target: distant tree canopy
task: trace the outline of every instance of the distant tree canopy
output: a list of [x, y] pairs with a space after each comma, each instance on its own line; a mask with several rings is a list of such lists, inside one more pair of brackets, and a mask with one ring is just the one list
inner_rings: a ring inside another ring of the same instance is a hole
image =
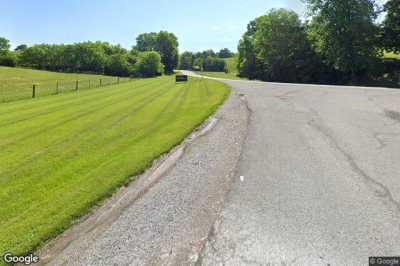
[[10, 44], [8, 39], [1, 37], [0, 38], [0, 65], [13, 67], [16, 66], [17, 62], [17, 56], [13, 53], [9, 51], [10, 47]]
[[217, 54], [218, 57], [221, 58], [229, 58], [234, 56], [234, 53], [232, 52], [227, 48], [224, 48], [220, 50]]
[[1, 37], [0, 38], [0, 54], [2, 54], [6, 53], [9, 49], [10, 47], [9, 40], [5, 38]]
[[390, 0], [385, 3], [384, 9], [386, 12], [386, 17], [383, 23], [383, 29], [382, 44], [386, 50], [395, 52], [400, 53], [400, 0]]
[[[387, 14], [380, 31], [376, 20], [379, 10], [374, 0], [306, 0], [310, 17], [305, 22], [301, 21], [296, 13], [283, 9], [272, 9], [265, 15], [257, 18], [249, 23], [246, 31], [239, 42], [237, 67], [240, 76], [256, 79], [289, 82], [338, 83], [359, 82], [383, 78], [386, 67], [383, 67], [386, 63], [382, 56], [384, 50], [396, 52], [400, 38], [399, 31], [400, 0], [390, 0], [386, 3], [385, 8]], [[397, 64], [391, 64], [391, 71], [400, 71], [393, 68]]]
[[191, 70], [193, 69], [198, 70], [208, 71], [221, 72], [226, 70], [226, 62], [222, 59], [218, 58], [216, 53], [212, 49], [201, 52], [194, 53], [190, 52], [185, 52], [181, 54], [179, 67], [180, 69]]
[[182, 53], [180, 57], [179, 65], [179, 69], [186, 70], [190, 70], [193, 68], [194, 60], [195, 58], [193, 53], [191, 52], [187, 52], [187, 51], [183, 53]]
[[29, 47], [25, 44], [20, 44], [22, 45], [18, 45], [14, 50], [15, 51], [23, 51], [27, 49]]
[[178, 65], [178, 61], [179, 57], [178, 48], [179, 44], [176, 36], [172, 33], [164, 31], [160, 31], [159, 33], [145, 33], [138, 36], [136, 40], [136, 44], [135, 48], [139, 51], [156, 51], [160, 53], [162, 61], [165, 67], [165, 73], [173, 73], [173, 71]]
[[164, 70], [168, 73], [172, 73], [178, 62], [178, 41], [174, 34], [162, 31], [158, 33], [145, 33], [138, 36], [136, 45], [133, 49], [129, 51], [119, 45], [115, 45], [105, 42], [85, 42], [70, 44], [39, 44], [28, 47], [25, 43], [18, 46], [13, 51], [9, 51], [10, 47], [9, 41], [4, 38], [0, 38], [0, 65], [9, 66], [19, 66], [52, 71], [93, 73], [120, 76], [143, 76], [148, 77], [163, 74]]

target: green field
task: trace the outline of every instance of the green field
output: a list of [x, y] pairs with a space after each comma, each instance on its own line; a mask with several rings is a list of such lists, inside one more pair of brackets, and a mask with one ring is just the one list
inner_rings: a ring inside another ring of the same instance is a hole
[[233, 74], [237, 73], [237, 57], [230, 57], [232, 58], [228, 58], [224, 59], [226, 63], [227, 69], [229, 73], [235, 73]]
[[235, 80], [244, 79], [237, 76], [238, 72], [237, 71], [237, 58], [235, 57], [231, 57], [233, 58], [227, 58], [223, 59], [226, 63], [226, 67], [228, 71], [228, 73], [222, 72], [208, 72], [204, 71], [200, 72], [197, 72], [198, 74], [210, 77], [220, 78], [227, 79], [233, 79]]
[[[117, 82], [117, 77], [113, 77], [100, 75], [85, 74], [63, 73], [18, 68], [4, 67], [0, 66], [0, 102], [7, 102], [21, 99], [32, 98], [32, 85], [36, 83], [36, 96], [38, 97], [69, 92], [76, 89], [76, 81], [78, 81], [78, 88], [83, 89], [99, 87], [101, 79], [101, 85], [109, 85]], [[128, 80], [127, 78], [120, 78], [121, 83]]]
[[217, 72], [207, 72], [204, 71], [200, 72], [196, 72], [197, 74], [206, 76], [211, 77], [227, 79], [236, 79], [234, 80], [242, 79], [235, 74], [237, 73], [233, 73]]
[[172, 75], [157, 78], [137, 80], [127, 83], [77, 92], [18, 101], [0, 104], [0, 216], [0, 255], [9, 250], [15, 254], [25, 254], [38, 248], [45, 242], [69, 227], [74, 220], [86, 213], [97, 203], [109, 196], [119, 187], [129, 182], [131, 177], [143, 172], [151, 164], [154, 159], [165, 153], [178, 144], [196, 127], [215, 111], [229, 94], [228, 86], [215, 81], [190, 78], [188, 83], [176, 84]]
[[400, 54], [398, 54], [391, 52], [385, 52], [384, 54], [384, 58], [391, 59], [396, 59], [400, 60]]

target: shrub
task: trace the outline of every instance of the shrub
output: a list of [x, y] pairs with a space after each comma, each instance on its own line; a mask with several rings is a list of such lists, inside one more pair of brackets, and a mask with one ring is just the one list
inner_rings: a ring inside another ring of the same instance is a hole
[[11, 52], [7, 52], [2, 55], [0, 55], [0, 65], [4, 66], [15, 67], [17, 64], [17, 57], [15, 53]]
[[146, 77], [152, 77], [163, 74], [164, 70], [164, 66], [161, 62], [161, 57], [159, 53], [154, 51], [150, 51], [152, 52], [143, 52], [139, 54], [138, 60], [136, 64], [135, 65], [136, 73], [141, 76]]

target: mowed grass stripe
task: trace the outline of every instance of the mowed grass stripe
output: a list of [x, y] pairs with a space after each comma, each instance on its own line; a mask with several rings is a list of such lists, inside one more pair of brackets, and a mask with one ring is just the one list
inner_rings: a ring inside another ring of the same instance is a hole
[[[49, 148], [55, 146], [64, 149], [71, 145], [71, 143], [77, 143], [75, 140], [79, 135], [90, 136], [88, 131], [96, 132], [101, 127], [111, 127], [126, 117], [124, 113], [132, 114], [143, 108], [149, 104], [162, 94], [166, 93], [171, 86], [171, 85], [164, 88], [163, 86], [157, 87], [156, 92], [134, 101], [131, 99], [120, 108], [121, 102], [120, 103], [119, 108], [110, 113], [110, 110], [106, 108], [100, 110], [96, 113], [94, 112], [90, 112], [90, 117], [86, 112], [86, 116], [78, 120], [69, 120], [54, 127], [49, 127], [48, 130], [42, 130], [43, 134], [37, 134], [29, 135], [32, 137], [13, 143], [20, 146], [20, 152], [13, 157], [7, 156], [4, 158], [0, 158], [0, 162], [1, 162], [8, 166], [8, 172], [2, 173], [0, 170], [0, 185], [6, 182], [22, 170], [17, 162], [24, 161], [26, 165], [31, 164], [35, 164], [37, 160], [46, 155], [51, 151]], [[41, 149], [40, 153], [30, 154], [32, 146], [25, 146], [30, 143], [39, 149]], [[72, 133], [68, 133], [69, 128], [73, 129], [80, 125], [79, 124], [85, 125], [78, 132]], [[16, 149], [10, 145], [6, 148], [3, 148], [6, 155], [8, 150]], [[30, 170], [27, 166], [25, 171], [29, 172]], [[134, 106], [132, 110], [128, 109]], [[60, 139], [59, 136], [65, 137]], [[40, 148], [44, 146], [45, 148]]]
[[[16, 107], [13, 103], [0, 104], [0, 111], [5, 115], [0, 118], [0, 126], [4, 126], [10, 124], [22, 121], [28, 120], [34, 117], [43, 115], [45, 114], [59, 111], [74, 105], [78, 106], [79, 103], [85, 103], [93, 99], [101, 100], [102, 98], [106, 99], [111, 96], [117, 95], [121, 95], [122, 92], [129, 92], [125, 89], [129, 86], [132, 90], [136, 90], [151, 86], [159, 81], [151, 80], [143, 83], [135, 82], [112, 86], [105, 88], [99, 88], [92, 91], [80, 92], [76, 92], [67, 96], [61, 95], [57, 95], [50, 97], [45, 97], [31, 100], [24, 104], [20, 102], [17, 102], [21, 104]], [[46, 104], [46, 108], [42, 107]], [[21, 118], [19, 120], [15, 118]]]
[[[97, 113], [91, 113], [91, 116], [83, 117], [79, 120], [71, 120], [67, 121], [74, 124], [63, 123], [62, 126], [52, 128], [40, 135], [33, 135], [37, 139], [29, 139], [25, 141], [33, 143], [41, 150], [40, 154], [30, 154], [29, 152], [32, 147], [26, 149], [22, 148], [27, 144], [23, 142], [16, 143], [21, 146], [18, 150], [22, 151], [17, 154], [18, 158], [2, 158], [0, 155], [0, 160], [8, 165], [10, 169], [8, 173], [0, 173], [0, 185], [5, 182], [8, 182], [7, 176], [12, 176], [11, 173], [17, 173], [22, 170], [17, 163], [13, 168], [11, 164], [13, 162], [25, 161], [25, 164], [35, 164], [37, 160], [47, 154], [52, 146], [60, 147], [62, 151], [72, 144], [77, 143], [75, 140], [79, 134], [87, 138], [92, 138], [89, 131], [95, 134], [102, 127], [115, 127], [117, 123], [121, 123], [128, 116], [133, 114], [146, 106], [166, 92], [174, 85], [167, 85], [171, 83], [166, 83], [165, 86], [160, 86], [155, 89], [156, 94], [152, 93], [146, 97], [138, 98], [138, 100], [133, 102], [133, 99], [129, 99], [128, 103], [111, 112], [106, 108], [101, 110]], [[66, 134], [69, 127], [73, 129], [79, 126], [77, 123], [85, 125], [79, 131], [74, 134]], [[65, 137], [60, 140], [59, 135], [64, 136]], [[86, 139], [81, 137], [81, 141]], [[41, 144], [43, 140], [45, 144]], [[50, 142], [54, 139], [54, 142]]]
[[[154, 88], [142, 91], [141, 95], [131, 96], [69, 122], [52, 129], [38, 133], [36, 137], [27, 139], [19, 144], [10, 145], [8, 151], [0, 150], [0, 160], [8, 158], [10, 164], [0, 163], [0, 172], [9, 174], [0, 177], [0, 253], [6, 250], [19, 254], [23, 254], [40, 246], [43, 242], [64, 230], [78, 217], [87, 212], [95, 203], [111, 194], [118, 187], [128, 182], [130, 177], [140, 173], [156, 158], [176, 145], [195, 127], [214, 111], [225, 98], [229, 91], [225, 85], [210, 80], [210, 94], [206, 93], [202, 82], [192, 79], [186, 84], [175, 84], [172, 77], [155, 79]], [[55, 122], [53, 116], [59, 116], [63, 109], [38, 117], [36, 122], [42, 127], [47, 125], [40, 118]], [[79, 102], [91, 110], [94, 105], [90, 102], [100, 100], [89, 96], [86, 102]], [[58, 98], [60, 104], [64, 104], [61, 98], [70, 101], [70, 95], [66, 96], [51, 96], [47, 98]], [[27, 121], [18, 123], [21, 128], [27, 127], [32, 131], [32, 124]], [[20, 117], [15, 118], [22, 119], [30, 113], [26, 112]], [[0, 129], [7, 131], [10, 125]], [[36, 111], [41, 112], [40, 108], [35, 106]], [[148, 98], [151, 93], [154, 97]]]
[[[114, 131], [114, 135], [107, 136], [103, 136], [93, 139], [93, 138], [82, 141], [87, 143], [83, 150], [80, 145], [65, 147], [66, 149], [61, 150], [58, 156], [58, 160], [70, 163], [66, 163], [57, 169], [54, 169], [50, 172], [41, 172], [34, 178], [24, 180], [24, 186], [29, 185], [33, 189], [37, 191], [43, 190], [42, 178], [48, 174], [56, 175], [57, 171], [62, 172], [64, 168], [70, 167], [75, 168], [75, 165], [72, 164], [73, 160], [81, 153], [88, 154], [92, 154], [87, 164], [91, 164], [90, 160], [92, 160], [97, 156], [96, 148], [101, 141], [102, 148], [105, 152], [99, 155], [104, 162], [109, 155], [108, 150], [119, 150], [116, 143], [125, 140], [122, 137], [126, 132], [119, 129]], [[51, 193], [57, 193], [57, 187], [66, 182], [62, 178], [61, 180], [53, 179], [51, 183], [46, 184], [51, 191]], [[30, 204], [29, 208], [24, 208], [19, 210], [19, 215], [14, 218], [17, 219], [24, 215], [24, 212], [28, 212], [36, 207], [34, 204]], [[14, 190], [13, 197], [23, 196], [23, 191], [15, 192], [15, 186], [13, 186]], [[26, 204], [27, 203], [31, 202], [32, 198], [25, 197]], [[126, 129], [131, 131], [135, 124], [134, 124]], [[172, 94], [171, 99], [176, 100], [176, 95]], [[47, 192], [44, 200], [50, 198]], [[42, 183], [41, 188], [37, 187], [37, 183]], [[36, 199], [38, 195], [30, 195]], [[151, 120], [156, 121], [157, 115]], [[37, 167], [37, 162], [31, 165]], [[157, 106], [163, 107], [162, 103]], [[9, 223], [15, 222], [10, 219]], [[43, 162], [47, 163], [47, 159]], [[18, 206], [13, 206], [11, 207], [15, 208]], [[0, 214], [0, 218], [2, 218], [1, 212]], [[6, 191], [6, 194], [11, 194]], [[18, 179], [21, 180], [22, 177]], [[90, 171], [89, 167], [88, 171]]]
[[[34, 132], [30, 131], [21, 135], [19, 139], [7, 143], [8, 136], [13, 136], [19, 133], [18, 130], [22, 128], [17, 124], [12, 124], [8, 129], [3, 132], [5, 135], [0, 134], [0, 148], [5, 148], [5, 146], [16, 142], [20, 143], [22, 141], [33, 136], [36, 136], [43, 132], [50, 130], [71, 121], [82, 121], [77, 119], [91, 114], [103, 109], [107, 106], [118, 104], [118, 105], [123, 102], [132, 100], [129, 97], [137, 95], [142, 96], [143, 92], [140, 92], [127, 90], [125, 93], [120, 92], [105, 99], [103, 98], [98, 101], [90, 101], [89, 103], [94, 105], [87, 106], [89, 104], [71, 105], [61, 112], [55, 113], [47, 113], [35, 119], [31, 119], [25, 123], [26, 127], [22, 130], [31, 129], [28, 127], [35, 128], [41, 125], [40, 129]], [[156, 87], [150, 90], [153, 94], [146, 95], [148, 96], [146, 97], [155, 98], [159, 92], [157, 91], [158, 87]], [[47, 126], [42, 126], [42, 122]], [[169, 83], [167, 83], [162, 86], [165, 86]], [[53, 115], [58, 114], [60, 115]]]
[[[73, 182], [74, 184], [74, 179], [68, 179], [66, 184], [64, 181], [64, 177], [59, 180], [55, 180], [54, 184], [49, 184], [49, 188], [43, 187], [40, 188], [44, 190], [43, 191], [37, 190], [40, 194], [36, 196], [43, 195], [47, 195], [43, 198], [45, 202], [41, 202], [40, 206], [46, 205], [46, 202], [50, 207], [53, 203], [53, 201], [48, 199], [54, 198], [49, 194], [49, 190], [50, 192], [51, 193], [58, 194], [59, 191], [65, 189], [65, 186], [61, 186], [60, 184], [64, 184], [68, 185], [68, 182]], [[75, 200], [75, 194], [74, 190], [70, 190], [73, 195], [70, 200]], [[108, 147], [112, 147], [116, 143], [108, 142]], [[12, 223], [19, 219], [21, 215], [21, 214], [12, 221], [9, 221]], [[109, 157], [109, 154], [104, 154], [103, 157], [105, 156], [104, 160], [105, 159]], [[63, 199], [68, 198], [68, 195], [64, 194], [63, 195]], [[26, 212], [30, 212], [30, 210], [26, 210], [22, 215], [23, 217]], [[83, 192], [80, 190], [76, 193], [80, 194]], [[31, 208], [37, 207], [31, 204], [29, 204], [33, 207]], [[30, 202], [30, 199], [27, 199], [27, 203]], [[76, 166], [69, 166], [73, 168]], [[88, 169], [89, 173], [90, 175], [90, 169]], [[91, 205], [90, 201], [88, 204]], [[37, 217], [38, 213], [36, 213]], [[172, 97], [175, 98], [176, 100], [176, 97]], [[36, 191], [36, 188], [32, 188], [35, 189]], [[18, 230], [22, 230], [22, 227], [21, 229]], [[116, 149], [116, 147], [113, 148]], [[98, 184], [97, 181], [96, 184]]]

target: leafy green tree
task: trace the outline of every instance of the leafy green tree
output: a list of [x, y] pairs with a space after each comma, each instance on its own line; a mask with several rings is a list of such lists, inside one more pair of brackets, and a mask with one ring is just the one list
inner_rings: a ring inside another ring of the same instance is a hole
[[0, 54], [4, 54], [8, 51], [10, 47], [9, 40], [5, 38], [1, 37], [0, 38]]
[[138, 60], [135, 66], [137, 74], [138, 74], [145, 77], [153, 77], [162, 74], [164, 70], [164, 66], [161, 62], [161, 57], [159, 53], [154, 51], [149, 51], [151, 52], [143, 52], [139, 54]]
[[17, 62], [17, 57], [15, 53], [9, 51], [10, 47], [9, 40], [5, 38], [1, 37], [0, 38], [0, 65], [4, 66], [8, 66], [12, 67], [16, 66]]
[[14, 50], [14, 51], [21, 52], [27, 49], [29, 47], [25, 44], [20, 44], [22, 45], [18, 45]]
[[185, 52], [181, 54], [179, 64], [179, 69], [186, 70], [191, 70], [193, 67], [194, 60], [194, 56], [192, 52]]
[[20, 61], [22, 66], [30, 67], [40, 69], [45, 69], [48, 64], [49, 60], [48, 46], [46, 45], [34, 45], [30, 47], [23, 51], [20, 57]]
[[232, 52], [227, 48], [224, 48], [220, 50], [217, 54], [218, 57], [221, 58], [229, 58], [234, 56], [234, 53]]
[[157, 35], [157, 43], [156, 50], [160, 53], [162, 60], [163, 65], [164, 64], [165, 68], [165, 72], [168, 74], [173, 73], [173, 70], [177, 67], [179, 58], [178, 49], [178, 44], [177, 37], [172, 33], [171, 33], [164, 31], [160, 31]]
[[154, 32], [150, 32], [152, 33], [144, 33], [137, 36], [136, 40], [136, 44], [135, 49], [141, 52], [148, 51], [152, 51], [156, 50], [157, 46], [157, 36], [158, 34]]
[[0, 65], [3, 66], [15, 67], [17, 64], [17, 55], [15, 53], [11, 52], [7, 51], [9, 52], [3, 53], [5, 54], [0, 55]]
[[204, 58], [203, 60], [202, 56], [198, 57], [195, 57], [195, 59], [193, 63], [193, 68], [194, 70], [198, 70], [202, 71], [203, 69], [203, 64]]
[[361, 76], [365, 76], [372, 68], [376, 61], [378, 55], [377, 38], [378, 29], [374, 22], [376, 18], [375, 4], [374, 0], [307, 0], [309, 8], [313, 17], [310, 26], [310, 36], [314, 43], [318, 53], [326, 59], [327, 63], [344, 73], [350, 79], [355, 81]]
[[144, 33], [139, 35], [136, 39], [136, 46], [133, 48], [141, 52], [146, 51], [156, 51], [160, 54], [162, 59], [162, 63], [164, 64], [166, 73], [173, 73], [174, 68], [176, 68], [178, 64], [179, 58], [178, 49], [178, 45], [177, 37], [172, 33], [164, 31], [160, 31], [159, 33]]
[[206, 71], [220, 72], [225, 71], [226, 67], [226, 62], [222, 59], [216, 57], [210, 56], [207, 57], [207, 58], [203, 60], [203, 70]]
[[257, 74], [256, 55], [254, 44], [254, 35], [256, 31], [256, 20], [252, 20], [247, 26], [247, 29], [241, 40], [239, 41], [238, 50], [238, 54], [237, 67], [239, 76], [246, 77], [252, 79], [256, 78], [258, 76]]
[[400, 53], [400, 0], [390, 0], [385, 3], [384, 9], [386, 12], [386, 17], [383, 23], [383, 45], [386, 50]]
[[118, 76], [129, 76], [132, 72], [133, 70], [131, 65], [128, 61], [128, 55], [126, 54], [116, 53], [118, 54], [111, 55], [108, 59], [107, 66], [106, 64], [105, 70], [105, 74], [109, 75]]
[[277, 81], [294, 82], [309, 81], [307, 70], [306, 72], [309, 61], [314, 55], [304, 27], [298, 16], [295, 12], [282, 9], [273, 9], [266, 15], [257, 19], [257, 28], [254, 36], [254, 44], [256, 55], [256, 63], [262, 67], [258, 72], [260, 78], [264, 80]]

